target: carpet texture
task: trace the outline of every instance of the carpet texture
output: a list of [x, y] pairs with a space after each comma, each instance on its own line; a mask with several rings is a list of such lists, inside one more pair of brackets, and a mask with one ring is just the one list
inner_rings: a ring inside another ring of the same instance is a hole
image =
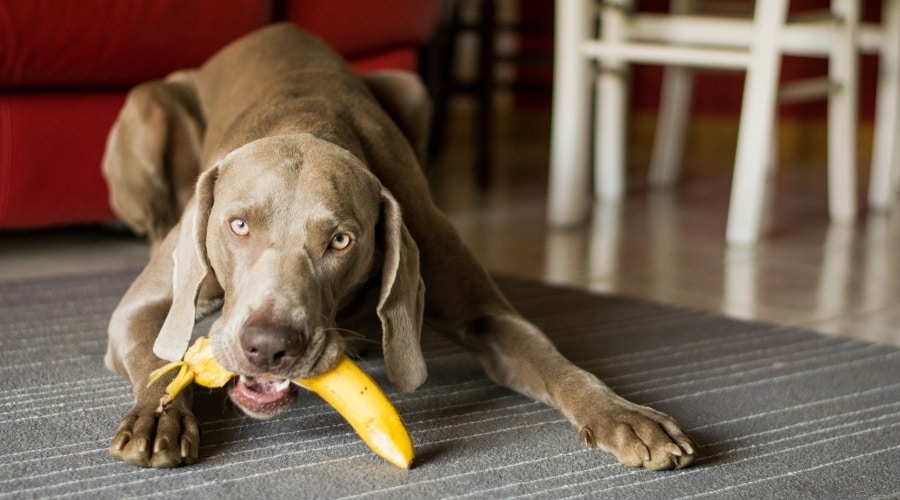
[[200, 464], [175, 470], [143, 470], [111, 460], [106, 447], [121, 417], [132, 405], [129, 385], [103, 368], [107, 319], [135, 272], [119, 272], [0, 283], [0, 498], [393, 498], [849, 498], [898, 497], [900, 486], [900, 350], [779, 326], [730, 320], [711, 314], [509, 279], [499, 281], [519, 310], [546, 330], [568, 357], [601, 377], [623, 396], [672, 414], [699, 443], [699, 460], [689, 469], [658, 473], [625, 468], [601, 452], [584, 448], [567, 422], [554, 410], [492, 384], [468, 355], [436, 334], [422, 337], [430, 372], [428, 383], [414, 393], [397, 393], [387, 384], [379, 359], [365, 360], [361, 365], [383, 385], [408, 424], [419, 454], [415, 468], [400, 471], [373, 455], [336, 413], [310, 393], [296, 408], [269, 422], [257, 422], [237, 414], [220, 391], [199, 390], [196, 398], [203, 434]]

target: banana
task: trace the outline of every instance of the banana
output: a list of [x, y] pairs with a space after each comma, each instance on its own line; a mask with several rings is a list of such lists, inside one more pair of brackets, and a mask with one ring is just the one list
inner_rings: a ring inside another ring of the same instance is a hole
[[[410, 436], [398, 413], [377, 384], [347, 356], [343, 356], [333, 369], [316, 377], [292, 379], [292, 382], [314, 392], [333, 407], [346, 420], [373, 452], [398, 467], [408, 469], [414, 458], [414, 450]], [[200, 336], [186, 352], [182, 361], [172, 362], [151, 373], [148, 386], [174, 369], [179, 369], [178, 373], [168, 385], [157, 409], [157, 413], [162, 413], [167, 405], [185, 388], [193, 382], [206, 387], [223, 387], [235, 374], [222, 368], [215, 360], [210, 349], [210, 339]]]
[[414, 451], [410, 436], [399, 415], [380, 388], [368, 375], [345, 355], [333, 369], [316, 377], [305, 379], [294, 379], [293, 382], [316, 393], [340, 413], [369, 447], [378, 455], [400, 468], [408, 469], [414, 458]]

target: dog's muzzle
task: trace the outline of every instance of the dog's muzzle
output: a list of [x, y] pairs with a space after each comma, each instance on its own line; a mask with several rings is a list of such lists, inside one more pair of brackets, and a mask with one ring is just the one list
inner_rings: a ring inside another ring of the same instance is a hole
[[336, 363], [344, 349], [344, 340], [338, 336], [330, 336], [321, 331], [309, 331], [304, 327], [298, 327], [282, 322], [274, 322], [263, 315], [255, 314], [242, 325], [238, 341], [239, 348], [244, 360], [243, 365], [237, 371], [241, 374], [229, 389], [229, 395], [233, 402], [246, 413], [255, 418], [266, 419], [274, 417], [296, 402], [299, 392], [290, 379], [301, 377], [305, 378], [327, 371]]

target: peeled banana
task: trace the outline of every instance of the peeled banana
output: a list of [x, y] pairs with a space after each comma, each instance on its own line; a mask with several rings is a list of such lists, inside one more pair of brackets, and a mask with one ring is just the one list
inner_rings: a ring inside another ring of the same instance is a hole
[[[409, 468], [414, 458], [414, 451], [410, 436], [398, 413], [377, 384], [348, 357], [343, 356], [336, 366], [327, 372], [312, 378], [296, 378], [293, 382], [317, 394], [341, 414], [373, 452], [400, 468]], [[151, 373], [149, 384], [152, 384], [165, 374], [179, 368], [178, 374], [167, 386], [157, 411], [161, 413], [170, 402], [185, 388], [193, 382], [206, 387], [223, 387], [235, 374], [222, 368], [215, 360], [210, 349], [210, 339], [200, 336], [186, 352], [182, 361], [172, 362]]]

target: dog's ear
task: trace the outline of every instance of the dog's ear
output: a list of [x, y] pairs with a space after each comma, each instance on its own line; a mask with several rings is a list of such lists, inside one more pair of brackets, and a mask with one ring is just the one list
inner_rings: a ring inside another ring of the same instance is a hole
[[383, 331], [383, 349], [388, 379], [403, 391], [411, 391], [423, 383], [428, 373], [420, 345], [424, 306], [424, 283], [419, 273], [419, 255], [417, 246], [402, 220], [399, 204], [388, 191], [382, 189], [382, 225], [384, 232], [384, 257], [381, 288], [377, 309]]
[[216, 166], [203, 173], [197, 181], [194, 198], [186, 208], [178, 228], [178, 240], [172, 254], [173, 264], [173, 279], [172, 304], [153, 348], [155, 354], [162, 359], [173, 361], [181, 360], [189, 344], [196, 318], [197, 299], [201, 287], [211, 272], [206, 249], [206, 238], [210, 212], [212, 208], [214, 187], [218, 176], [218, 167]]

